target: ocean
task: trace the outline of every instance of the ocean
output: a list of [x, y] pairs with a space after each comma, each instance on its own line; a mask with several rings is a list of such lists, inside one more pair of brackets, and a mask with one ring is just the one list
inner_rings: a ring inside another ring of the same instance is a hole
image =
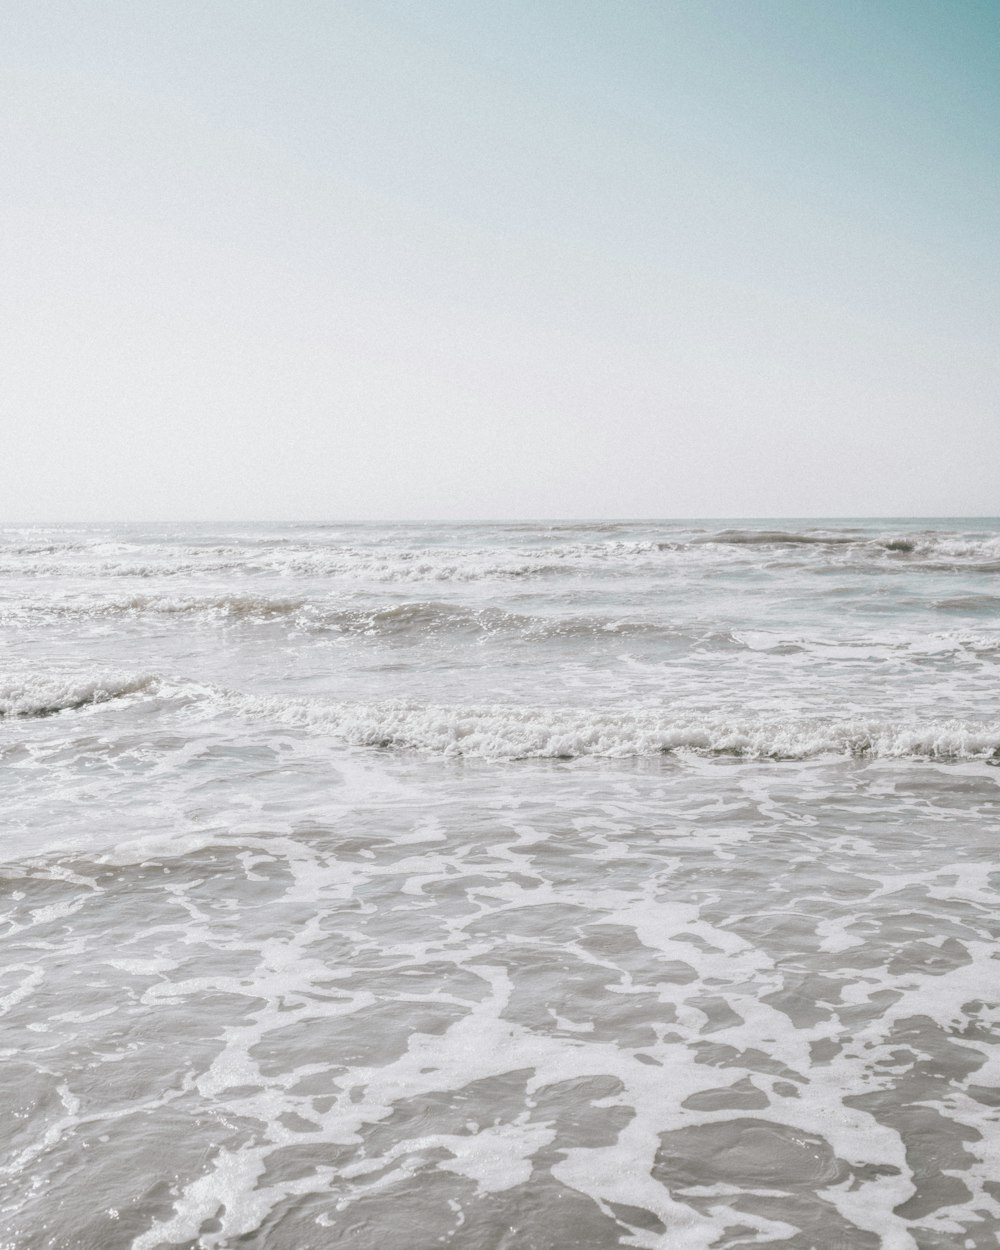
[[3, 881], [0, 951], [0, 1247], [4, 1250], [328, 1250], [595, 1250], [623, 1246], [662, 1250], [995, 1250], [1000, 1219], [1000, 870], [1000, 520], [942, 519], [334, 525], [24, 525], [0, 529], [0, 808]]

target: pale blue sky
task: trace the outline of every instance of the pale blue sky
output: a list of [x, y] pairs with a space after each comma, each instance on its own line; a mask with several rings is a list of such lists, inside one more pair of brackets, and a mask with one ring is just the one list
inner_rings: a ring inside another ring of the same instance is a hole
[[327, 0], [5, 0], [0, 6], [3, 364], [0, 374], [0, 514], [7, 519], [183, 519], [403, 517], [972, 514], [1000, 512], [1000, 3], [933, 0], [601, 0]]

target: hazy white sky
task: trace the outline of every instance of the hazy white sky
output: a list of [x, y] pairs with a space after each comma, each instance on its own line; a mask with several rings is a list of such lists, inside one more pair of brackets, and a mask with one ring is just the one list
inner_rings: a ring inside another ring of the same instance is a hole
[[1000, 513], [1000, 5], [990, 0], [82, 0], [4, 0], [0, 8], [0, 301], [2, 305], [0, 515], [7, 520], [978, 514]]

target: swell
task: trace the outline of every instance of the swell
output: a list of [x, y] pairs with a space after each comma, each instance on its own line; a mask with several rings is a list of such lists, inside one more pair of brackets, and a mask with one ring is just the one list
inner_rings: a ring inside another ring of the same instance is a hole
[[[860, 658], [922, 662], [932, 658], [984, 655], [1000, 650], [1000, 636], [995, 631], [957, 630], [905, 634], [897, 632], [821, 636], [807, 631], [735, 627], [634, 616], [579, 612], [521, 613], [492, 606], [478, 607], [440, 600], [410, 600], [397, 603], [344, 605], [334, 600], [247, 594], [141, 595], [118, 598], [40, 598], [0, 607], [0, 625], [41, 627], [62, 622], [113, 621], [173, 621], [211, 628], [278, 628], [302, 635], [326, 635], [414, 646], [430, 640], [483, 642], [491, 639], [515, 644], [578, 643], [599, 645], [621, 639], [694, 651], [750, 652], [774, 656], [814, 654], [825, 662], [841, 659], [853, 662]], [[937, 600], [930, 605], [938, 611], [972, 615], [995, 615], [1000, 597], [984, 594]]]
[[941, 611], [953, 611], [963, 613], [983, 613], [993, 615], [1000, 613], [1000, 596], [993, 594], [984, 593], [976, 594], [960, 595], [933, 601], [932, 608]]
[[813, 534], [797, 531], [765, 530], [740, 530], [730, 529], [693, 540], [698, 545], [769, 546], [802, 545], [829, 546], [839, 546], [855, 544], [859, 541], [856, 536], [829, 534]]
[[739, 648], [743, 646], [730, 631], [680, 626], [665, 622], [591, 613], [535, 615], [508, 611], [494, 607], [473, 607], [436, 600], [417, 600], [379, 606], [341, 606], [321, 600], [246, 594], [226, 594], [205, 596], [148, 595], [123, 598], [37, 599], [0, 610], [0, 623], [60, 621], [174, 619], [226, 625], [283, 623], [299, 631], [418, 641], [429, 637], [466, 635], [480, 637], [500, 635], [524, 641], [634, 636], [685, 641], [707, 646]]

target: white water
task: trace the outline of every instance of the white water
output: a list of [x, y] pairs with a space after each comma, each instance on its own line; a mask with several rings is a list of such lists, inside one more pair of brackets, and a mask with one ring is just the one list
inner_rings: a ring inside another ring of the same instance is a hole
[[0, 533], [0, 794], [4, 823], [4, 925], [1, 944], [0, 1221], [10, 1250], [372, 1247], [667, 1247], [993, 1248], [1000, 1225], [996, 937], [1000, 527], [988, 522], [779, 523], [327, 527], [25, 527]]

